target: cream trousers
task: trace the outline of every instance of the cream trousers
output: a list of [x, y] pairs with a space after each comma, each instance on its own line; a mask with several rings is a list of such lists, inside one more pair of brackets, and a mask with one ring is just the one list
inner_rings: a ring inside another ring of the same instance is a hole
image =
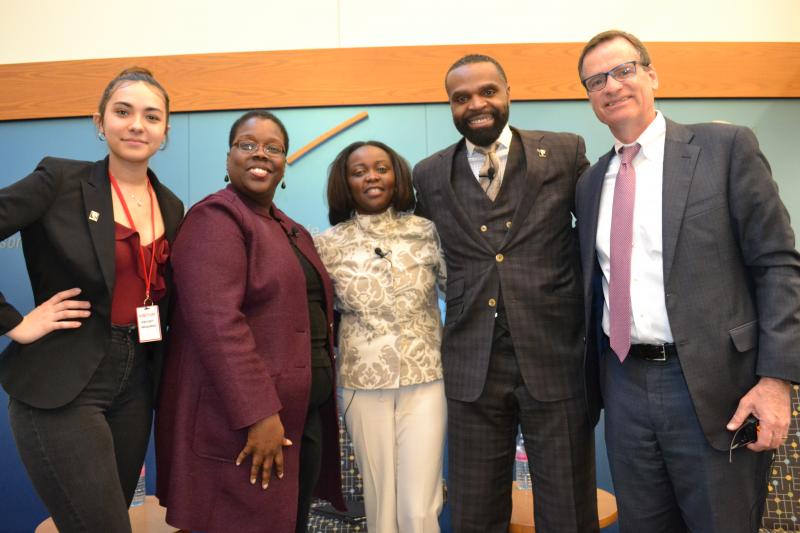
[[353, 442], [357, 463], [363, 479], [368, 531], [383, 533], [439, 533], [438, 517], [443, 505], [442, 467], [446, 421], [446, 403], [443, 380], [393, 389], [369, 390], [343, 389], [343, 403], [347, 428]]

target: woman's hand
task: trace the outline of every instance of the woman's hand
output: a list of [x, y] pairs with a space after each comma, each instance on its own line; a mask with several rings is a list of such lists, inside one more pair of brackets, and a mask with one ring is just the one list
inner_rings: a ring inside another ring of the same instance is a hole
[[248, 430], [248, 436], [246, 445], [236, 458], [236, 465], [240, 466], [248, 455], [252, 455], [252, 462], [250, 472], [250, 484], [256, 484], [259, 469], [262, 475], [262, 488], [267, 489], [271, 475], [272, 467], [274, 461], [277, 478], [282, 479], [284, 466], [282, 446], [291, 446], [292, 442], [284, 437], [284, 428], [277, 413], [254, 423]]
[[73, 288], [58, 293], [28, 313], [18, 325], [6, 333], [12, 340], [21, 344], [28, 344], [38, 340], [55, 330], [64, 329], [74, 329], [80, 327], [83, 323], [75, 319], [90, 317], [90, 302], [72, 299], [81, 293], [81, 288]]

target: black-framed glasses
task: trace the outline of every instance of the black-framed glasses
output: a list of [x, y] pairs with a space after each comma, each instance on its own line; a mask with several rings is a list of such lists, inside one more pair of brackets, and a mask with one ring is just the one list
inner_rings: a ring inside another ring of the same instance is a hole
[[242, 152], [250, 154], [257, 152], [259, 147], [263, 147], [263, 150], [266, 155], [271, 158], [282, 158], [285, 154], [285, 150], [280, 146], [273, 144], [262, 145], [256, 142], [247, 140], [244, 140], [234, 143], [234, 146]]
[[646, 68], [647, 66], [636, 60], [623, 63], [606, 72], [593, 75], [581, 80], [582, 84], [588, 92], [593, 92], [601, 90], [606, 86], [608, 76], [612, 77], [619, 82], [633, 77], [637, 71], [637, 64]]

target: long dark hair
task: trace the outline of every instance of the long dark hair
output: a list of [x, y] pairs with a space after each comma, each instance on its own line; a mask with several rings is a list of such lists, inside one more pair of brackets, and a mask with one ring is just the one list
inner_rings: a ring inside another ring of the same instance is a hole
[[328, 218], [331, 225], [335, 225], [351, 218], [356, 208], [348, 182], [347, 162], [352, 153], [363, 146], [373, 146], [382, 150], [387, 153], [390, 159], [395, 178], [395, 185], [392, 204], [397, 211], [408, 211], [414, 208], [415, 200], [412, 183], [410, 166], [407, 161], [394, 150], [382, 142], [371, 140], [354, 142], [343, 149], [336, 157], [329, 167], [327, 187], [327, 198], [329, 210]]

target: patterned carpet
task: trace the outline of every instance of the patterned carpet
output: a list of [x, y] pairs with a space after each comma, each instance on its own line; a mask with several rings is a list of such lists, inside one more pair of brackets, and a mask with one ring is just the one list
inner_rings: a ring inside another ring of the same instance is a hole
[[[768, 486], [768, 496], [760, 533], [784, 533], [800, 531], [800, 386], [794, 384], [792, 392], [792, 419], [789, 430], [789, 437], [784, 445], [776, 451]], [[366, 522], [363, 517], [354, 520], [350, 517], [336, 519], [327, 514], [323, 508], [325, 502], [319, 501], [314, 503], [308, 531], [344, 533], [354, 532], [359, 533], [366, 532]], [[342, 459], [343, 486], [346, 501], [361, 501], [362, 478], [357, 470], [349, 438], [340, 419], [340, 444], [344, 453]]]
[[771, 531], [778, 533], [800, 531], [800, 415], [800, 398], [798, 385], [794, 385], [792, 393], [792, 419], [789, 430], [789, 437], [786, 443], [776, 451], [768, 487], [768, 493], [765, 512], [762, 523], [764, 528], [761, 532]]

